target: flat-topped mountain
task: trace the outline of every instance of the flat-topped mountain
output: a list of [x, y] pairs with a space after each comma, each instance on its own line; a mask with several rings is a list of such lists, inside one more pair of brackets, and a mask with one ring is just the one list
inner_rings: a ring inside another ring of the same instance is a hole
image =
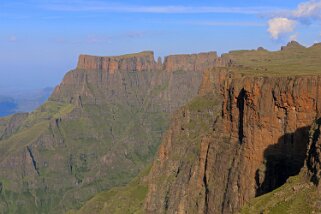
[[[152, 51], [113, 57], [104, 57], [81, 55], [76, 69], [67, 73], [48, 101], [34, 112], [0, 119], [0, 210], [6, 213], [61, 213], [65, 211], [89, 213], [236, 213], [252, 199], [257, 199], [284, 185], [290, 176], [296, 176], [305, 168], [306, 180], [313, 179], [318, 183], [320, 170], [318, 156], [318, 136], [309, 137], [310, 126], [320, 115], [321, 48], [318, 44], [306, 49], [293, 41], [283, 50], [271, 52], [262, 48], [250, 51], [233, 51], [220, 57], [214, 52], [196, 54], [167, 56], [163, 61], [155, 60]], [[318, 133], [315, 124], [312, 132]]]
[[138, 53], [134, 54], [129, 54], [120, 56], [104, 57], [93, 56], [85, 55], [80, 55], [78, 62], [77, 69], [94, 70], [101, 70], [110, 73], [114, 73], [118, 71], [149, 71], [164, 70], [169, 72], [178, 71], [202, 71], [208, 68], [218, 66], [225, 66], [224, 61], [218, 61], [218, 57], [216, 52], [203, 53], [195, 54], [187, 54], [166, 56], [163, 64], [160, 59], [156, 62], [154, 59], [154, 54], [151, 50]]
[[[165, 71], [166, 66], [155, 62], [152, 51], [142, 53], [113, 57], [80, 56], [77, 68], [67, 73], [62, 82], [54, 91], [46, 103], [33, 112], [20, 117], [12, 116], [1, 120], [0, 139], [0, 168], [1, 196], [0, 209], [5, 212], [60, 213], [66, 210], [79, 207], [81, 203], [93, 196], [100, 191], [128, 183], [135, 176], [150, 163], [158, 147], [163, 133], [167, 129], [171, 113], [188, 102], [197, 94], [202, 78], [203, 68], [215, 66], [216, 54], [187, 55], [179, 60], [183, 64], [187, 59], [186, 68], [180, 67]], [[199, 67], [200, 59], [205, 60], [205, 64]]]
[[121, 56], [107, 57], [101, 57], [85, 55], [80, 55], [78, 62], [77, 69], [98, 70], [106, 71], [109, 73], [114, 73], [118, 71], [151, 71], [160, 70], [160, 68], [154, 60], [154, 53], [150, 51], [146, 51], [140, 53], [134, 54], [130, 54]]

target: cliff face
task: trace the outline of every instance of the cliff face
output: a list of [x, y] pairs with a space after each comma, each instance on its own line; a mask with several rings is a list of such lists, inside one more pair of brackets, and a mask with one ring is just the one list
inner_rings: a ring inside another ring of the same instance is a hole
[[92, 70], [100, 70], [104, 73], [112, 74], [116, 72], [125, 71], [138, 71], [136, 72], [149, 71], [164, 70], [169, 72], [180, 71], [194, 71], [196, 72], [203, 71], [209, 68], [216, 67], [222, 67], [227, 66], [228, 62], [221, 59], [217, 56], [216, 52], [212, 52], [195, 54], [191, 54], [173, 55], [165, 57], [164, 64], [159, 60], [157, 63], [154, 59], [154, 53], [150, 51], [147, 51], [135, 54], [130, 54], [121, 56], [109, 57], [101, 57], [86, 55], [80, 55], [78, 62], [77, 69]]
[[112, 74], [119, 71], [151, 71], [160, 70], [161, 66], [154, 61], [154, 56], [153, 52], [141, 52], [141, 53], [125, 55], [121, 56], [109, 57], [101, 57], [85, 55], [80, 55], [78, 62], [77, 69], [92, 70], [100, 70], [103, 72], [107, 72]]
[[[268, 192], [284, 184], [289, 176], [298, 174], [304, 163], [307, 149], [309, 126], [319, 116], [320, 104], [320, 76], [295, 76], [291, 77], [261, 76], [244, 76], [240, 74], [231, 72], [227, 69], [221, 69], [205, 75], [200, 92], [202, 96], [219, 93], [218, 104], [215, 108], [208, 106], [204, 110], [182, 111], [176, 114], [186, 116], [175, 119], [163, 142], [161, 145], [149, 176], [149, 191], [145, 205], [147, 213], [205, 213], [234, 213], [249, 200], [255, 197]], [[210, 112], [219, 107], [220, 116], [215, 116], [202, 118], [203, 123], [212, 124], [200, 132], [200, 139], [193, 139], [192, 131], [184, 127], [196, 120], [206, 112]], [[189, 159], [186, 159], [186, 154], [190, 154]]]
[[217, 56], [216, 52], [211, 52], [207, 53], [204, 53], [187, 55], [174, 55], [165, 57], [164, 63], [163, 65], [163, 69], [169, 72], [176, 71], [174, 70], [189, 71], [203, 71], [209, 68], [218, 67], [224, 67], [228, 66], [229, 61], [222, 60], [222, 59]]
[[124, 185], [139, 173], [152, 159], [160, 142], [162, 134], [168, 126], [169, 114], [184, 105], [196, 95], [201, 84], [202, 70], [174, 70], [170, 72], [160, 69], [159, 63], [155, 63], [153, 54], [149, 52], [142, 53], [117, 57], [99, 57], [81, 56], [77, 68], [67, 73], [63, 81], [54, 91], [48, 102], [32, 113], [20, 117], [16, 116], [0, 121], [0, 181], [1, 191], [0, 196], [4, 212], [18, 212], [26, 210], [32, 213], [59, 213], [78, 206], [96, 193], [120, 185]]

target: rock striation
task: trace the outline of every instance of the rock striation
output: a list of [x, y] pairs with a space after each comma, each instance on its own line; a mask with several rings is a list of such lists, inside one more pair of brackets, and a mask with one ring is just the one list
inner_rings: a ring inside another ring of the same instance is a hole
[[119, 56], [109, 57], [102, 57], [86, 55], [80, 55], [78, 62], [77, 69], [92, 70], [100, 70], [104, 73], [108, 73], [112, 74], [116, 72], [123, 71], [138, 71], [136, 72], [149, 71], [164, 70], [169, 72], [180, 71], [203, 71], [209, 68], [216, 67], [222, 67], [226, 66], [228, 62], [226, 62], [222, 59], [217, 56], [216, 52], [213, 52], [194, 54], [170, 55], [165, 57], [164, 63], [163, 64], [159, 58], [156, 63], [154, 59], [154, 54], [151, 50], [138, 53]]
[[102, 70], [103, 72], [107, 72], [112, 74], [119, 71], [139, 71], [137, 72], [146, 71], [152, 71], [159, 70], [160, 66], [154, 61], [154, 53], [150, 51], [146, 51], [140, 53], [134, 54], [130, 54], [121, 56], [109, 57], [101, 57], [86, 55], [80, 55], [78, 62], [77, 69], [92, 70]]
[[[217, 107], [194, 111], [184, 109], [177, 113], [184, 116], [176, 116], [159, 150], [149, 176], [149, 191], [145, 205], [146, 213], [235, 213], [250, 199], [268, 192], [284, 184], [289, 176], [297, 175], [304, 164], [308, 142], [310, 124], [320, 116], [321, 99], [319, 99], [321, 79], [320, 75], [308, 76], [277, 77], [269, 76], [244, 76], [239, 73], [232, 72], [228, 69], [218, 69], [214, 72], [205, 74], [200, 92], [201, 96], [221, 94]], [[200, 132], [201, 139], [191, 138], [193, 131], [187, 128], [192, 122], [202, 119], [204, 123], [212, 124], [206, 131]], [[220, 113], [207, 118], [202, 118], [202, 114], [209, 111], [219, 108]], [[186, 155], [190, 156], [186, 160]]]
[[204, 71], [209, 68], [216, 67], [226, 67], [228, 63], [228, 62], [223, 60], [217, 56], [216, 52], [210, 52], [208, 53], [193, 54], [189, 55], [188, 54], [182, 55], [173, 55], [165, 57], [164, 63], [163, 65], [163, 69], [169, 72], [178, 71], [176, 70], [185, 71]]

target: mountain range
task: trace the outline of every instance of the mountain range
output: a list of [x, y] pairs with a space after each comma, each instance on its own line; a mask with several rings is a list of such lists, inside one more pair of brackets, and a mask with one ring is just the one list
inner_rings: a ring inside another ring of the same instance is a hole
[[33, 112], [16, 114], [0, 119], [0, 213], [239, 213], [316, 213], [321, 211], [319, 191], [320, 169], [320, 117], [321, 43], [307, 48], [296, 42], [291, 42], [277, 51], [269, 51], [264, 49], [232, 51], [219, 57], [215, 52], [168, 56], [156, 61], [151, 51], [112, 57], [80, 55], [77, 67], [66, 74], [61, 84], [56, 87], [47, 101]]

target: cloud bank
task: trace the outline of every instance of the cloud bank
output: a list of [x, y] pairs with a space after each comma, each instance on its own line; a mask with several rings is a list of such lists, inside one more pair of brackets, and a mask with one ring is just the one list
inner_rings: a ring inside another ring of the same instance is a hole
[[[295, 10], [288, 11], [286, 12], [281, 16], [275, 17], [269, 20], [268, 23], [268, 31], [273, 39], [279, 39], [281, 36], [286, 35], [290, 33], [294, 33], [296, 25], [300, 23], [301, 24], [308, 25], [314, 22], [321, 21], [321, 0], [311, 0], [313, 1], [309, 1], [301, 3], [298, 6]], [[295, 34], [290, 36], [290, 39], [296, 39], [296, 32]]]

